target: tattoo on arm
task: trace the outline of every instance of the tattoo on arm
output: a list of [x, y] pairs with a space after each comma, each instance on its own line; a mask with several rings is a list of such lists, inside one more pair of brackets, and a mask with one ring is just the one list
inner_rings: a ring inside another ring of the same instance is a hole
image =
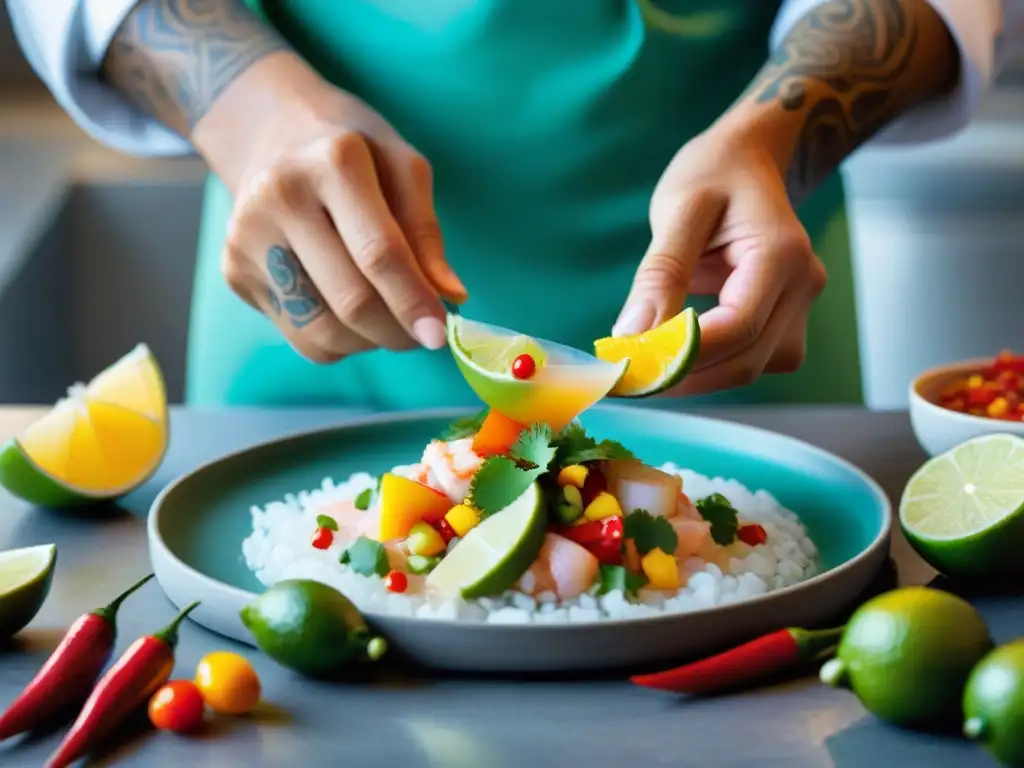
[[102, 75], [145, 112], [186, 137], [227, 86], [253, 63], [273, 52], [287, 48], [286, 43], [273, 31], [247, 10], [241, 0], [141, 0], [123, 23], [109, 49], [102, 68]]
[[273, 246], [267, 252], [266, 267], [272, 283], [268, 288], [268, 297], [272, 311], [279, 317], [283, 311], [295, 328], [303, 328], [325, 312], [325, 303], [293, 251], [283, 246]]
[[788, 112], [803, 112], [803, 120], [787, 183], [792, 197], [799, 200], [824, 180], [848, 155], [904, 110], [954, 83], [958, 68], [955, 44], [939, 16], [922, 0], [829, 0], [805, 16], [779, 46], [748, 90], [759, 104], [775, 103]]

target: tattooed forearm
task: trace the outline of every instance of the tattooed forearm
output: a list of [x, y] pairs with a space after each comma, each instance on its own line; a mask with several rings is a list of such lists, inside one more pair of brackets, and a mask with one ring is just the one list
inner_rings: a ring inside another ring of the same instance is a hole
[[303, 328], [325, 312], [325, 303], [296, 256], [291, 250], [281, 246], [273, 246], [268, 250], [266, 264], [271, 283], [268, 287], [268, 300], [273, 313], [278, 316], [284, 311], [294, 328]]
[[801, 199], [838, 167], [849, 154], [906, 109], [932, 97], [954, 84], [958, 69], [957, 49], [941, 19], [925, 0], [830, 0], [809, 13], [789, 34], [752, 83], [747, 94], [760, 104], [776, 104], [783, 110], [800, 116], [796, 143], [787, 178], [791, 197]]
[[248, 11], [240, 0], [141, 0], [120, 28], [106, 56], [102, 71], [103, 76], [140, 108], [186, 138], [224, 89], [253, 63], [271, 53], [288, 47], [279, 36]]

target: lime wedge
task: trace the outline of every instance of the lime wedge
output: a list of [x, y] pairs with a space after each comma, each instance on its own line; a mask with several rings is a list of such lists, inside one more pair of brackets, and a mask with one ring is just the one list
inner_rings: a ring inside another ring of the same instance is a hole
[[[627, 369], [630, 361], [604, 362], [589, 354], [551, 341], [529, 337], [511, 330], [471, 320], [455, 314], [449, 314], [447, 324], [449, 348], [466, 382], [486, 405], [523, 424], [547, 423], [555, 432], [563, 428], [609, 392]], [[520, 354], [531, 354], [536, 365], [535, 373], [528, 379], [516, 379], [511, 372], [512, 361]]]
[[700, 330], [697, 313], [691, 308], [687, 308], [677, 316], [657, 327], [640, 334], [600, 339], [594, 342], [596, 356], [602, 360], [614, 363], [625, 359], [630, 361], [628, 368], [620, 380], [610, 392], [612, 396], [631, 398], [647, 397], [668, 389], [680, 382], [689, 370], [696, 358], [700, 345]]
[[1009, 434], [996, 434], [974, 438], [930, 460], [913, 475], [904, 490], [899, 509], [900, 523], [908, 540], [923, 558], [938, 570], [950, 576], [973, 577], [1024, 572], [1024, 473], [1024, 439]]
[[546, 519], [542, 493], [535, 482], [509, 506], [487, 518], [474, 528], [449, 552], [426, 578], [426, 588], [430, 593], [447, 597], [459, 595], [467, 599], [498, 594], [509, 588], [529, 567], [538, 556], [545, 537]]
[[0, 641], [9, 638], [26, 626], [37, 614], [48, 596], [56, 561], [56, 545], [50, 544], [0, 552]]

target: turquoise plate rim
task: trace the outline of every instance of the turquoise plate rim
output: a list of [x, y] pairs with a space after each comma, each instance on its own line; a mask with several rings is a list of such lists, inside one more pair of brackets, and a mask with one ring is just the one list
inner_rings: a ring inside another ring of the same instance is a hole
[[[881, 486], [864, 471], [848, 460], [805, 441], [782, 433], [733, 421], [685, 412], [658, 411], [660, 417], [684, 417], [688, 420], [706, 424], [722, 424], [789, 444], [840, 467], [862, 482], [879, 503], [883, 521], [878, 534], [855, 556], [802, 582], [734, 603], [701, 608], [683, 613], [669, 613], [637, 618], [576, 621], [566, 624], [498, 624], [485, 622], [443, 619], [427, 619], [361, 611], [368, 620], [410, 627], [427, 625], [465, 631], [496, 633], [557, 633], [584, 628], [634, 627], [676, 622], [686, 618], [766, 604], [784, 596], [813, 591], [817, 585], [843, 577], [846, 572], [857, 570], [859, 564], [876, 556], [877, 550], [890, 542], [894, 525], [892, 504]], [[147, 535], [152, 560], [154, 547], [163, 558], [209, 589], [232, 595], [247, 602], [259, 597], [257, 593], [225, 583], [207, 575], [181, 560], [164, 542], [159, 529], [160, 514], [166, 499], [194, 476], [250, 452], [331, 432], [379, 424], [447, 418], [453, 420], [480, 410], [472, 408], [442, 408], [393, 413], [376, 413], [347, 418], [341, 423], [283, 434], [227, 453], [203, 463], [173, 480], [154, 498], [147, 521]], [[593, 409], [628, 414], [647, 413], [648, 409], [619, 405], [599, 405]]]

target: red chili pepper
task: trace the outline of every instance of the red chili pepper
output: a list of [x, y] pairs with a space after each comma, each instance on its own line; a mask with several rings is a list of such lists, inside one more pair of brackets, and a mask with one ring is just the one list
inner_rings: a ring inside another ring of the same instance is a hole
[[792, 666], [811, 661], [837, 644], [843, 628], [815, 631], [810, 631], [798, 628], [790, 628], [771, 633], [725, 652], [696, 662], [661, 672], [631, 677], [633, 683], [649, 688], [693, 694], [702, 694], [720, 691]]
[[195, 602], [188, 606], [163, 630], [135, 641], [101, 679], [84, 705], [78, 717], [58, 749], [46, 764], [46, 768], [64, 768], [84, 755], [121, 723], [134, 710], [147, 703], [151, 696], [169, 680], [174, 666], [174, 652], [178, 639], [177, 631], [180, 624], [200, 603]]
[[80, 704], [85, 700], [110, 656], [116, 642], [116, 620], [118, 609], [125, 599], [154, 577], [150, 574], [122, 593], [106, 606], [81, 616], [73, 623], [57, 647], [31, 682], [0, 717], [0, 741], [42, 725], [66, 709]]
[[764, 544], [767, 540], [767, 534], [764, 528], [758, 524], [747, 524], [739, 528], [737, 532], [737, 538], [744, 543], [752, 547]]

